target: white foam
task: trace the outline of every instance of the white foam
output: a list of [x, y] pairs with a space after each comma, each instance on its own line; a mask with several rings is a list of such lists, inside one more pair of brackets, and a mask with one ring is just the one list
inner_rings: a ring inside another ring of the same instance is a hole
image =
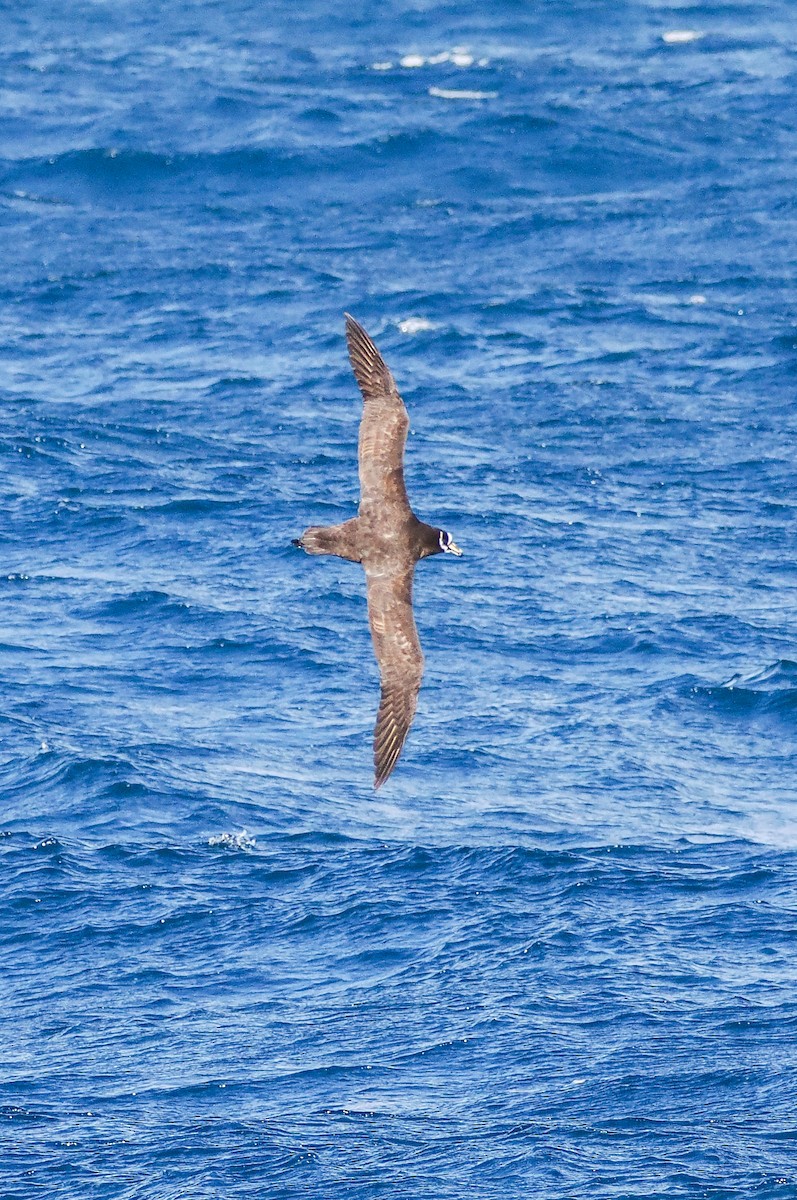
[[448, 89], [436, 87], [429, 87], [428, 94], [435, 97], [454, 100], [468, 100], [472, 101], [496, 98], [498, 93], [491, 91], [480, 91], [470, 90]]
[[694, 294], [689, 297], [688, 302], [693, 305], [704, 305], [707, 301], [707, 296], [700, 294]]
[[398, 322], [398, 328], [402, 333], [409, 334], [413, 334], [434, 329], [434, 324], [426, 318], [418, 317], [411, 317]]
[[678, 44], [687, 44], [699, 40], [703, 35], [701, 32], [693, 30], [670, 30], [661, 35], [662, 40], [667, 44], [675, 45]]
[[235, 832], [226, 832], [211, 836], [208, 840], [208, 846], [227, 849], [248, 851], [254, 849], [256, 845], [256, 839], [245, 830]]
[[[426, 66], [435, 66], [450, 63], [460, 68], [468, 68], [474, 65], [475, 60], [474, 56], [467, 47], [457, 46], [450, 50], [440, 52], [427, 56], [416, 54], [405, 54], [400, 60], [400, 66], [407, 68], [420, 68]], [[390, 68], [393, 64], [381, 63], [372, 63], [372, 69], [385, 70]], [[482, 67], [489, 65], [489, 58], [479, 58], [478, 65]]]
[[386, 62], [376, 62], [371, 64], [371, 69], [375, 71], [387, 71], [392, 69], [394, 63], [385, 61]]

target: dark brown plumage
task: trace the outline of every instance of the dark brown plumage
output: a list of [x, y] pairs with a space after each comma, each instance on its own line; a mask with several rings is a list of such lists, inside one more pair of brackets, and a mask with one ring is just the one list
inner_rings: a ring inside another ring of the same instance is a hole
[[346, 334], [351, 364], [364, 400], [359, 439], [359, 474], [361, 495], [358, 516], [337, 526], [309, 528], [294, 544], [311, 554], [330, 554], [363, 564], [366, 573], [369, 620], [374, 648], [381, 675], [381, 696], [374, 735], [375, 788], [381, 786], [394, 769], [414, 717], [423, 670], [423, 657], [412, 610], [412, 587], [415, 565], [421, 559], [442, 552], [462, 554], [447, 532], [419, 521], [410, 507], [404, 482], [403, 461], [409, 418], [389, 369], [365, 330], [346, 313]]

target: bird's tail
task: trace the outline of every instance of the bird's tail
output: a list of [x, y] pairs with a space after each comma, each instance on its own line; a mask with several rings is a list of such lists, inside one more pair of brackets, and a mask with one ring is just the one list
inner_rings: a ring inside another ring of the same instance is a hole
[[309, 527], [299, 539], [294, 539], [292, 544], [301, 548], [309, 554], [318, 555], [334, 555], [354, 561], [361, 561], [357, 543], [355, 519], [341, 525], [324, 527]]

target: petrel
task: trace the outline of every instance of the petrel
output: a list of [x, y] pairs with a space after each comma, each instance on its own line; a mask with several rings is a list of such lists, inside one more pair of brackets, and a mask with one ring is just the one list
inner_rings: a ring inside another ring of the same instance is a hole
[[335, 526], [308, 528], [293, 544], [314, 555], [334, 555], [363, 565], [366, 574], [369, 623], [381, 680], [381, 697], [374, 734], [375, 789], [380, 787], [394, 770], [415, 714], [424, 662], [412, 609], [412, 583], [417, 561], [444, 552], [458, 556], [462, 554], [448, 532], [420, 521], [411, 509], [404, 482], [403, 458], [409, 423], [408, 414], [391, 373], [369, 335], [353, 317], [345, 313], [347, 345], [352, 368], [364, 400], [359, 436], [360, 503], [357, 517]]

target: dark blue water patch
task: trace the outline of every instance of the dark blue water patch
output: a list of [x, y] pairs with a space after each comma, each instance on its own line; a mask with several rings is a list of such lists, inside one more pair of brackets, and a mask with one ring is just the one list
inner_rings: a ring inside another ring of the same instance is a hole
[[[404, 974], [402, 986], [416, 992], [431, 985], [436, 975], [432, 969], [435, 956], [442, 954], [449, 964], [450, 984], [462, 1002], [460, 1030], [449, 1028], [447, 1037], [430, 1028], [420, 1046], [408, 1048], [405, 1035], [400, 1034], [392, 1055], [392, 1076], [412, 1087], [412, 1079], [439, 1073], [440, 1083], [451, 1095], [449, 1070], [464, 1071], [472, 1086], [475, 1072], [488, 1065], [492, 1052], [498, 1052], [519, 1020], [546, 1022], [546, 1011], [567, 1027], [573, 1016], [572, 997], [545, 994], [544, 973], [552, 969], [552, 964], [571, 962], [580, 971], [584, 972], [583, 941], [591, 936], [590, 929], [602, 926], [602, 905], [593, 912], [582, 905], [580, 922], [576, 910], [561, 913], [565, 923], [557, 929], [557, 922], [544, 917], [545, 924], [550, 926], [547, 962], [526, 954], [516, 961], [512, 953], [492, 954], [490, 929], [500, 928], [507, 949], [512, 946], [518, 933], [527, 935], [526, 922], [539, 923], [542, 913], [535, 915], [531, 893], [518, 909], [518, 883], [535, 881], [539, 897], [550, 896], [550, 882], [560, 871], [573, 872], [575, 883], [580, 875], [601, 869], [601, 854], [606, 856], [604, 881], [624, 887], [624, 875], [617, 876], [611, 865], [615, 852], [609, 847], [596, 851], [556, 854], [507, 850], [497, 851], [471, 851], [466, 848], [440, 851], [420, 847], [408, 854], [403, 848], [367, 846], [359, 850], [343, 842], [333, 848], [312, 850], [306, 840], [291, 840], [273, 848], [280, 858], [299, 856], [299, 862], [309, 853], [318, 870], [312, 878], [294, 874], [288, 878], [283, 871], [278, 885], [286, 898], [304, 896], [310, 910], [296, 925], [289, 909], [284, 914], [266, 901], [265, 887], [272, 895], [276, 880], [267, 860], [258, 852], [233, 860], [248, 863], [248, 912], [256, 924], [253, 931], [260, 946], [270, 944], [260, 938], [259, 929], [289, 920], [284, 928], [305, 960], [310, 956], [310, 974], [316, 973], [312, 961], [320, 948], [316, 939], [333, 940], [345, 929], [357, 929], [353, 945], [369, 943], [373, 932], [372, 922], [376, 920], [384, 938], [393, 939], [412, 928], [410, 909], [421, 899], [432, 899], [436, 904], [416, 929], [414, 944], [420, 942], [432, 956], [425, 966], [417, 951], [403, 950], [415, 958], [414, 978]], [[303, 1091], [319, 1097], [345, 1087], [349, 1097], [341, 1110], [349, 1114], [370, 1112], [381, 1137], [388, 1134], [392, 1121], [398, 1120], [401, 1109], [394, 1109], [395, 1089], [386, 1091], [381, 1077], [385, 1067], [350, 1059], [352, 1044], [347, 1038], [336, 1060], [323, 1052], [315, 1067], [261, 1070], [256, 1078], [244, 1081], [228, 1069], [181, 1082], [175, 1079], [168, 1085], [144, 1090], [134, 1105], [139, 1112], [151, 1108], [154, 1112], [166, 1101], [177, 1110], [207, 1108], [220, 1115], [225, 1098], [219, 1094], [229, 1089], [240, 1106], [258, 1105], [262, 1118], [268, 1113], [295, 1113], [295, 1105]], [[168, 986], [173, 998], [189, 999], [189, 1008], [183, 1010], [183, 1020], [201, 1028], [207, 1018], [206, 1006], [218, 987], [228, 1010], [231, 1002], [237, 1006], [236, 991], [230, 989], [235, 977], [247, 993], [252, 989], [253, 1015], [264, 1011], [263, 980], [257, 969], [250, 979], [238, 962], [234, 975], [224, 966], [219, 977], [216, 968], [217, 982], [213, 983], [211, 974], [182, 980], [172, 967], [168, 985], [160, 971], [146, 975], [123, 973], [118, 985], [139, 990]], [[315, 1004], [325, 1004], [324, 996], [331, 997], [342, 970], [348, 986], [363, 989], [372, 1019], [385, 1020], [372, 988], [388, 986], [379, 971], [387, 963], [384, 957], [375, 961], [366, 948], [350, 957], [338, 952], [332, 979], [315, 985]], [[618, 1047], [618, 1057], [607, 1064], [608, 1071], [619, 1070], [621, 1075], [613, 1081], [616, 1105], [631, 1109], [642, 1089], [651, 1087], [651, 1079], [664, 1077], [665, 1067], [658, 1054], [644, 1055], [634, 1071], [624, 1064], [623, 1053]], [[226, 871], [212, 880], [198, 873], [202, 855], [182, 859], [182, 871], [193, 861], [193, 881], [202, 885], [214, 909], [221, 900], [222, 910], [210, 927], [220, 937], [233, 936], [237, 923], [228, 924], [222, 913], [225, 905], [232, 901], [237, 889]], [[544, 1101], [544, 1080], [537, 1081], [543, 1088], [536, 1101], [543, 1121], [548, 1120], [539, 1133], [557, 1137], [557, 1143], [572, 1136], [600, 1138], [596, 1131], [590, 1133], [586, 1108], [581, 1111], [575, 1095], [570, 1105], [571, 1119], [580, 1116], [568, 1134], [568, 1121]], [[602, 1019], [592, 1025], [592, 1036], [599, 1043], [627, 1027], [632, 1038], [640, 1022], [653, 1021], [654, 1027], [665, 1019], [649, 1009], [644, 984], [635, 1008], [625, 1010], [619, 1022]], [[179, 921], [174, 928], [158, 916], [152, 923], [133, 922], [126, 930], [119, 928], [113, 944], [117, 955], [135, 937], [155, 938], [156, 946], [169, 947], [174, 932], [184, 935], [189, 927]], [[471, 937], [463, 937], [456, 922], [452, 925], [452, 899], [456, 894], [466, 901], [476, 945], [483, 945], [480, 954], [488, 954], [482, 969], [494, 971], [490, 991], [493, 999], [486, 1007], [481, 996], [485, 981], [476, 965]], [[520, 992], [506, 989], [515, 973], [514, 961], [531, 969], [534, 962], [544, 963], [534, 969], [542, 972], [543, 993], [531, 1002]], [[654, 1126], [635, 1127], [639, 1141], [647, 1154], [665, 1129], [670, 1136], [684, 1102], [683, 1095], [670, 1112], [663, 1110]], [[685, 854], [684, 874], [694, 869], [721, 872], [723, 863], [732, 861], [736, 850], [729, 846], [717, 852], [700, 850]], [[734, 1083], [734, 1073], [719, 1066], [692, 1075], [694, 1086], [721, 1093]], [[648, 871], [650, 888], [662, 887], [655, 860], [642, 847], [620, 850], [620, 860]], [[165, 898], [168, 879], [180, 865], [180, 859], [150, 856], [151, 870], [157, 867], [160, 877], [159, 898], [148, 901], [142, 893], [143, 903], [155, 904], [155, 914]], [[101, 1123], [108, 1120], [115, 1108], [130, 1111], [130, 1098], [109, 1094], [95, 1108], [95, 1119]], [[592, 967], [587, 964], [591, 989], [595, 989], [594, 1017], [606, 1018], [599, 995], [605, 983], [599, 956]], [[531, 1047], [519, 1060], [511, 1077], [513, 1087], [522, 1091], [530, 1086], [523, 1082], [524, 1072], [531, 1070], [537, 1056]], [[468, 1123], [468, 1105], [463, 1096], [454, 1098], [450, 1119], [460, 1138]], [[492, 1112], [488, 1104], [484, 1136], [508, 1135], [503, 1110]], [[337, 1109], [328, 1107], [312, 1119], [317, 1135], [330, 1135], [330, 1120]], [[524, 1170], [531, 1170], [534, 1159], [529, 1160], [528, 1128], [521, 1124], [514, 1128], [514, 1137], [526, 1150]], [[317, 1056], [320, 1046], [309, 1027], [302, 1020], [291, 1036], [309, 1037]], [[93, 926], [83, 926], [81, 947], [97, 946]], [[566, 1049], [569, 1038], [559, 1033], [560, 1052], [566, 1060], [576, 1052], [575, 1044]], [[380, 875], [380, 863], [388, 867], [387, 887], [379, 886], [374, 896], [373, 883]], [[489, 899], [473, 885], [481, 878], [494, 880]], [[678, 988], [674, 979], [675, 990], [671, 1003], [689, 1028], [688, 1010], [679, 1009]], [[387, 958], [392, 968], [403, 962], [395, 941]], [[344, 884], [349, 903], [341, 904], [340, 882], [359, 878], [359, 885]], [[154, 996], [142, 1014], [147, 1022], [155, 1020]], [[394, 1012], [397, 1001], [411, 1027], [414, 1023], [409, 1010], [395, 997], [390, 1005]], [[143, 1030], [139, 1053], [146, 1053], [149, 1041]], [[190, 938], [179, 953], [181, 957], [192, 954]], [[349, 926], [348, 918], [351, 911], [357, 913], [357, 926]], [[473, 1021], [476, 1016], [483, 1025], [480, 1033], [474, 1028]], [[687, 919], [691, 928], [701, 931], [701, 923]], [[357, 1022], [354, 1009], [347, 1013], [347, 1020]], [[239, 1022], [246, 1010], [234, 1007]], [[630, 938], [634, 927], [632, 922], [624, 936]], [[290, 1125], [296, 1131], [296, 1115], [291, 1116]], [[468, 984], [469, 1002], [461, 989]], [[606, 930], [610, 945], [616, 935]], [[596, 888], [596, 895], [605, 895], [605, 890]], [[294, 1026], [290, 1020], [282, 1035]], [[763, 877], [756, 886], [767, 887]], [[167, 1037], [167, 1047], [174, 1037], [174, 1032]], [[108, 952], [112, 943], [101, 942]], [[449, 937], [445, 936], [446, 923], [450, 926]], [[418, 1134], [407, 1134], [413, 1143]], [[422, 1153], [434, 1153], [430, 1145]], [[213, 943], [206, 950], [213, 954]], [[219, 863], [231, 861], [224, 856]], [[650, 932], [656, 937], [654, 924]], [[630, 1111], [627, 1120], [634, 1121]]]

